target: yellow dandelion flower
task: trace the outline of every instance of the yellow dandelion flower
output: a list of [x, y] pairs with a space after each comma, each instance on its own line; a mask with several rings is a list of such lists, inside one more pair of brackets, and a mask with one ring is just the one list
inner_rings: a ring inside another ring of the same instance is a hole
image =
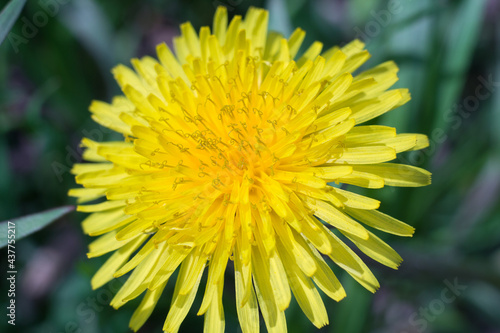
[[83, 222], [84, 231], [97, 239], [90, 244], [89, 258], [114, 252], [90, 281], [95, 289], [115, 278], [132, 272], [110, 304], [117, 308], [144, 293], [142, 301], [131, 318], [130, 327], [137, 331], [150, 315], [172, 274], [178, 270], [170, 308], [163, 329], [167, 332], [177, 332], [193, 303], [206, 267], [208, 275], [198, 316], [204, 314], [205, 332], [224, 332], [223, 288], [228, 262], [233, 261], [237, 312], [243, 333], [259, 331], [259, 308], [269, 332], [286, 332], [285, 313], [293, 295], [307, 317], [317, 328], [328, 324], [328, 315], [317, 288], [336, 301], [345, 297], [345, 291], [324, 259], [328, 257], [372, 293], [380, 286], [367, 266], [341, 239], [349, 239], [365, 254], [390, 268], [397, 268], [402, 258], [370, 230], [374, 229], [401, 236], [412, 236], [414, 228], [379, 211], [379, 201], [328, 185], [332, 182], [371, 188], [390, 186], [421, 186], [430, 184], [430, 173], [417, 167], [391, 163], [399, 152], [420, 149], [429, 145], [426, 136], [417, 134], [396, 134], [395, 128], [361, 124], [406, 103], [411, 97], [406, 89], [387, 90], [397, 81], [397, 66], [390, 61], [356, 75], [352, 75], [370, 56], [360, 41], [322, 51], [322, 44], [316, 41], [297, 59], [297, 54], [306, 33], [299, 28], [287, 39], [278, 34], [267, 32], [268, 11], [251, 7], [244, 19], [236, 15], [228, 25], [227, 10], [221, 6], [216, 12], [213, 29], [202, 27], [198, 35], [190, 23], [181, 24], [181, 36], [174, 39], [175, 54], [164, 43], [157, 47], [158, 60], [150, 57], [132, 60], [133, 69], [120, 65], [112, 70], [124, 94], [113, 99], [112, 104], [94, 101], [90, 107], [92, 118], [98, 123], [124, 135], [123, 141], [101, 143], [83, 138], [84, 159], [93, 163], [76, 164], [72, 170], [82, 188], [69, 190], [82, 203], [105, 197], [101, 203], [78, 206], [79, 211], [92, 213]]

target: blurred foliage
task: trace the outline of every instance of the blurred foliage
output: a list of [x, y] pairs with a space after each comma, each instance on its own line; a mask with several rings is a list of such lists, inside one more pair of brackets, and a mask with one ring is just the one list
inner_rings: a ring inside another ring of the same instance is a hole
[[[376, 122], [397, 127], [399, 132], [419, 132], [429, 135], [431, 146], [422, 152], [402, 154], [399, 161], [427, 168], [433, 172], [433, 185], [425, 188], [360, 191], [382, 200], [381, 210], [415, 226], [418, 230], [413, 238], [384, 237], [405, 259], [397, 273], [363, 256], [381, 282], [381, 289], [373, 296], [337, 269], [349, 296], [338, 304], [325, 298], [331, 323], [319, 332], [351, 333], [366, 332], [500, 332], [500, 204], [500, 2], [496, 0], [393, 0], [389, 1], [293, 0], [246, 1], [240, 0], [188, 1], [34, 0], [27, 3], [12, 31], [0, 48], [0, 221], [73, 203], [65, 194], [75, 182], [69, 172], [73, 163], [80, 160], [79, 140], [85, 135], [97, 141], [113, 138], [116, 134], [91, 122], [87, 109], [92, 99], [108, 100], [120, 92], [109, 71], [117, 63], [129, 63], [130, 58], [153, 54], [157, 43], [170, 41], [178, 32], [178, 24], [190, 19], [195, 27], [210, 25], [216, 5], [227, 5], [230, 15], [244, 14], [250, 5], [271, 8], [271, 27], [287, 34], [298, 25], [307, 31], [306, 44], [318, 39], [327, 47], [344, 44], [355, 38], [364, 40], [373, 57], [365, 68], [390, 59], [396, 60], [400, 68], [398, 87], [409, 87], [413, 97], [410, 103], [380, 118]], [[107, 305], [117, 286], [111, 284], [91, 292], [89, 280], [104, 259], [86, 259], [85, 250], [90, 238], [84, 237], [78, 224], [84, 214], [73, 214], [17, 244], [18, 287], [17, 302], [17, 331], [1, 319], [0, 331], [37, 332], [128, 332], [128, 321], [139, 301], [132, 301], [117, 312]], [[227, 332], [239, 332], [234, 301], [234, 287], [228, 268], [224, 297]], [[173, 287], [172, 282], [142, 332], [160, 331], [167, 312]], [[290, 332], [316, 332], [294, 300], [286, 314]], [[196, 316], [199, 297], [181, 329], [184, 333], [202, 331], [203, 319]], [[449, 303], [442, 295], [452, 296], [450, 286], [455, 283], [465, 287]], [[6, 281], [1, 279], [2, 293], [7, 290]], [[0, 270], [6, 272], [6, 262], [1, 260]], [[0, 1], [2, 9], [8, 1]], [[1, 308], [6, 305], [3, 294]]]
[[3, 8], [0, 9], [0, 44], [2, 43], [16, 21], [26, 2], [26, 0], [14, 0], [9, 3]]
[[[6, 221], [0, 222], [0, 249], [15, 242], [13, 241], [18, 241], [27, 236], [46, 227], [48, 225], [68, 213], [75, 210], [75, 206], [66, 206], [42, 212]], [[15, 228], [15, 233], [13, 229], [10, 233], [16, 235], [9, 235], [9, 228]]]

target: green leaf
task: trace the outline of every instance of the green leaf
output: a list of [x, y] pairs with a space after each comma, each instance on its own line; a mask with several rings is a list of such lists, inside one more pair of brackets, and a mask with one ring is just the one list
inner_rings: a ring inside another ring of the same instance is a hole
[[17, 241], [35, 232], [40, 230], [64, 215], [74, 210], [75, 206], [62, 206], [64, 207], [57, 208], [34, 214], [22, 217], [8, 221], [0, 222], [0, 248], [6, 246], [8, 242], [9, 227], [11, 228], [15, 225], [15, 240]]
[[366, 332], [366, 327], [368, 320], [368, 316], [373, 298], [371, 293], [365, 289], [353, 279], [345, 273], [344, 273], [341, 279], [341, 282], [345, 289], [348, 296], [342, 302], [338, 303], [338, 307], [335, 313], [334, 320], [330, 328], [330, 332], [334, 333], [339, 332], [359, 333]]
[[26, 2], [26, 0], [13, 0], [7, 4], [4, 8], [0, 14], [0, 46], [17, 19], [20, 13]]
[[284, 0], [271, 0], [267, 2], [267, 8], [270, 14], [269, 21], [269, 30], [278, 32], [282, 34], [286, 37], [290, 36], [293, 31], [292, 25], [286, 3]]
[[286, 5], [288, 9], [290, 18], [294, 18], [296, 15], [300, 15], [301, 14], [301, 10], [303, 9], [307, 2], [306, 0], [286, 0]]
[[458, 100], [463, 89], [467, 78], [467, 72], [470, 67], [473, 54], [480, 40], [481, 30], [483, 24], [486, 5], [487, 0], [469, 0], [461, 2], [455, 13], [451, 11], [448, 13], [451, 17], [449, 18], [447, 35], [442, 37], [445, 44], [445, 53], [442, 62], [441, 74], [442, 79], [437, 102], [435, 115], [434, 128], [448, 129], [450, 125], [444, 114], [452, 108], [454, 102]]
[[381, 1], [379, 0], [374, 1], [356, 0], [353, 0], [346, 2], [347, 10], [347, 14], [351, 17], [349, 17], [354, 26], [358, 26], [359, 28], [363, 30], [367, 22], [373, 20], [374, 18], [370, 16], [371, 12], [375, 11], [376, 9], [381, 7]]

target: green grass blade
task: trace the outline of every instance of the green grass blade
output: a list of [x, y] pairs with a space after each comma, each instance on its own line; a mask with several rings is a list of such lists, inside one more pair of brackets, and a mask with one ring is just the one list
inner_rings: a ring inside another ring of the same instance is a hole
[[334, 319], [329, 329], [329, 332], [334, 333], [338, 332], [359, 333], [365, 332], [371, 304], [373, 299], [371, 293], [365, 289], [353, 279], [344, 272], [341, 282], [349, 296], [345, 298], [342, 302], [338, 303], [337, 311], [335, 312]]
[[284, 0], [271, 0], [267, 2], [267, 10], [269, 10], [270, 17], [269, 20], [269, 30], [278, 32], [282, 34], [286, 37], [290, 36], [293, 31], [292, 25], [286, 3]]
[[11, 29], [18, 17], [20, 13], [26, 2], [26, 0], [13, 0], [7, 4], [4, 8], [0, 14], [0, 46]]
[[485, 12], [486, 0], [468, 0], [462, 2], [451, 19], [448, 34], [444, 37], [446, 45], [445, 53], [442, 63], [441, 74], [442, 80], [436, 107], [434, 128], [448, 129], [449, 123], [444, 115], [450, 110], [454, 103], [460, 96], [460, 94], [464, 87], [473, 54], [479, 42]]
[[64, 215], [74, 210], [74, 206], [65, 206], [61, 207], [34, 214], [14, 219], [8, 221], [0, 222], [0, 249], [8, 244], [8, 239], [9, 227], [15, 226], [15, 240], [17, 241], [35, 232], [40, 230]]

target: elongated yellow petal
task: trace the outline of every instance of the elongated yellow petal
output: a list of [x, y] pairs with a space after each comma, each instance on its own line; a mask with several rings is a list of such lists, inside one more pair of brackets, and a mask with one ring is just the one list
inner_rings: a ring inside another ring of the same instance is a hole
[[375, 235], [373, 233], [369, 232], [370, 237], [366, 240], [360, 238], [355, 236], [344, 233], [359, 249], [372, 258], [385, 265], [394, 269], [398, 268], [402, 260], [402, 258], [388, 245]]
[[[124, 284], [116, 294], [109, 305], [113, 306], [116, 309], [122, 306], [131, 299], [136, 297], [146, 289], [146, 285], [143, 281], [155, 273], [155, 268], [160, 266], [158, 260], [163, 253], [165, 245], [164, 243], [160, 248], [148, 254], [142, 262], [137, 266]], [[130, 298], [129, 296], [134, 293], [136, 294]]]
[[116, 238], [117, 231], [111, 231], [106, 234], [101, 236], [89, 244], [89, 251], [86, 255], [90, 258], [97, 257], [109, 252], [113, 251], [123, 246], [132, 240], [141, 235], [136, 235], [128, 239], [119, 242]]
[[267, 266], [263, 266], [264, 260], [260, 252], [257, 248], [253, 248], [252, 255], [252, 264], [256, 267], [261, 267], [261, 269], [256, 269], [253, 276], [256, 294], [259, 304], [268, 332], [286, 332], [286, 322], [284, 312], [278, 308], [270, 281], [269, 270], [264, 269]]
[[380, 285], [374, 275], [358, 256], [337, 237], [333, 233], [329, 232], [333, 250], [329, 256], [335, 263], [341, 267], [369, 291], [374, 292], [378, 289]]
[[123, 207], [119, 207], [114, 209], [113, 209], [95, 213], [88, 216], [82, 223], [82, 227], [85, 233], [94, 236], [100, 235], [123, 226], [135, 220], [135, 217], [128, 216], [123, 214]]
[[275, 227], [276, 231], [279, 237], [278, 239], [284, 244], [286, 249], [291, 252], [296, 261], [297, 265], [302, 269], [307, 276], [312, 276], [316, 272], [317, 268], [316, 263], [307, 250], [304, 242], [301, 242], [301, 236], [295, 232], [286, 225], [278, 225], [276, 222]]
[[429, 146], [429, 140], [427, 136], [422, 134], [416, 134], [416, 145], [410, 150], [418, 150], [426, 148]]
[[352, 112], [350, 108], [346, 107], [338, 110], [333, 111], [321, 117], [318, 117], [310, 127], [306, 134], [313, 132], [320, 131], [324, 129], [335, 125], [346, 119]]
[[84, 203], [90, 201], [92, 201], [101, 197], [105, 194], [105, 190], [103, 189], [93, 189], [83, 188], [80, 188], [76, 189], [70, 189], [68, 192], [68, 196], [76, 197], [78, 198], [77, 203]]
[[279, 309], [283, 311], [288, 308], [291, 298], [290, 288], [288, 284], [288, 280], [285, 274], [283, 264], [276, 250], [269, 259], [271, 282], [272, 287], [275, 294], [277, 304]]
[[311, 252], [313, 252], [315, 256], [318, 269], [312, 277], [313, 280], [318, 287], [327, 295], [334, 300], [339, 301], [345, 297], [346, 297], [346, 293], [344, 289], [337, 278], [328, 265], [315, 249], [311, 248]]
[[370, 173], [355, 171], [353, 166], [352, 170], [354, 170], [349, 174], [338, 178], [337, 180], [340, 182], [367, 188], [382, 188], [385, 184], [384, 179], [376, 175]]
[[328, 167], [317, 167], [313, 169], [314, 174], [316, 177], [325, 179], [329, 180], [333, 180], [350, 175], [352, 172], [353, 168], [350, 166], [332, 166]]
[[347, 191], [340, 189], [334, 188], [333, 191], [335, 196], [341, 201], [343, 205], [353, 208], [362, 209], [378, 209], [380, 205], [380, 201], [363, 196]]
[[121, 208], [125, 206], [125, 201], [121, 200], [117, 200], [115, 201], [107, 201], [97, 204], [93, 205], [79, 206], [76, 209], [77, 211], [82, 212], [100, 212], [109, 210], [115, 208]]
[[288, 40], [288, 44], [290, 55], [293, 59], [297, 53], [298, 52], [303, 41], [305, 37], [305, 33], [302, 29], [298, 28], [290, 35], [290, 36]]
[[237, 312], [241, 327], [243, 333], [255, 333], [259, 332], [259, 316], [258, 305], [253, 286], [251, 281], [245, 272], [245, 268], [240, 258], [238, 247], [236, 247], [234, 256], [235, 274], [236, 304]]
[[[154, 290], [162, 285], [166, 281], [167, 281], [180, 264], [188, 262], [189, 261], [183, 261], [189, 253], [189, 250], [181, 248], [180, 249], [172, 246], [168, 246], [165, 250], [168, 260], [163, 262], [163, 264], [156, 274], [152, 278], [148, 286], [148, 289]], [[185, 268], [187, 271], [188, 267]]]
[[393, 148], [385, 146], [369, 146], [365, 147], [343, 148], [332, 150], [332, 159], [329, 160], [328, 163], [335, 163], [340, 164], [344, 163], [353, 164], [368, 164], [379, 163], [388, 161], [392, 160], [396, 158], [396, 152]]
[[114, 275], [114, 277], [119, 277], [125, 274], [136, 267], [139, 263], [140, 263], [152, 252], [155, 247], [155, 239], [151, 238], [140, 250], [133, 258], [117, 271]]
[[282, 171], [276, 171], [273, 177], [273, 179], [286, 183], [297, 183], [305, 185], [310, 187], [317, 188], [323, 188], [326, 186], [326, 182], [322, 179], [302, 173], [297, 173]]
[[367, 225], [382, 231], [393, 234], [401, 236], [411, 237], [413, 234], [415, 229], [407, 224], [385, 214], [375, 210], [369, 210], [371, 211], [352, 209], [346, 209], [346, 212], [351, 216], [357, 219]]
[[113, 168], [113, 164], [111, 163], [87, 163], [83, 164], [74, 164], [71, 170], [71, 173], [77, 175], [99, 171], [109, 170]]
[[209, 275], [208, 277], [206, 289], [202, 304], [198, 312], [198, 315], [204, 314], [208, 309], [214, 300], [216, 295], [219, 281], [223, 279], [223, 275], [225, 271], [227, 263], [228, 255], [228, 247], [223, 238], [221, 238], [212, 256], [212, 259], [210, 263]]
[[[192, 250], [184, 260], [184, 263], [188, 266], [186, 267], [187, 275], [187, 279], [183, 285], [181, 289], [179, 289], [179, 294], [183, 295], [187, 295], [192, 289], [196, 283], [196, 279], [200, 271], [203, 271], [206, 266], [207, 256], [203, 255], [201, 246], [196, 248]], [[156, 287], [152, 282], [151, 288]]]
[[351, 117], [356, 120], [356, 124], [360, 124], [376, 117], [390, 110], [396, 106], [402, 101], [405, 101], [405, 96], [404, 91], [397, 90], [393, 90], [386, 93], [382, 95], [376, 100], [368, 100], [355, 105], [351, 107], [352, 111]]
[[167, 332], [177, 332], [182, 322], [186, 316], [190, 309], [195, 298], [199, 285], [202, 275], [203, 271], [200, 271], [196, 277], [196, 282], [192, 289], [187, 294], [183, 295], [179, 294], [179, 290], [182, 289], [183, 285], [187, 279], [187, 266], [183, 263], [180, 270], [172, 299], [172, 303], [163, 327], [163, 330]]
[[366, 239], [368, 238], [368, 234], [365, 228], [358, 223], [351, 219], [347, 216], [334, 207], [321, 200], [316, 200], [308, 198], [305, 198], [305, 203], [308, 207], [314, 211], [314, 215], [335, 227], [341, 230], [344, 230], [361, 238]]
[[224, 280], [220, 279], [217, 283], [217, 287], [215, 292], [213, 293], [211, 302], [206, 315], [205, 314], [204, 329], [204, 333], [212, 333], [210, 332], [219, 333], [223, 333], [225, 329], [225, 323], [224, 312], [222, 304], [222, 295]]
[[298, 67], [302, 67], [308, 60], [312, 60], [316, 58], [321, 52], [323, 45], [321, 42], [314, 42], [304, 53], [301, 58], [297, 61], [297, 65]]
[[122, 111], [112, 105], [105, 103], [97, 101], [93, 101], [89, 108], [93, 115], [92, 119], [103, 126], [107, 127], [117, 132], [122, 133], [126, 135], [131, 135], [130, 126], [123, 122], [119, 117]]
[[166, 282], [158, 288], [152, 291], [150, 290], [147, 291], [140, 304], [134, 312], [130, 320], [129, 327], [135, 332], [139, 330], [151, 315], [166, 285]]
[[91, 284], [93, 289], [97, 289], [108, 282], [113, 279], [115, 273], [128, 259], [133, 252], [146, 240], [147, 236], [144, 235], [135, 239], [127, 244], [123, 246], [112, 255], [99, 269], [91, 279]]
[[388, 163], [387, 163], [373, 165], [359, 166], [354, 167], [354, 170], [365, 173], [369, 173], [381, 177], [386, 185], [393, 186], [416, 187], [429, 185], [431, 182], [431, 173], [421, 168], [408, 165]]
[[346, 145], [351, 146], [360, 145], [368, 143], [376, 142], [382, 139], [392, 138], [396, 137], [396, 129], [391, 127], [375, 125], [369, 125], [367, 126], [357, 126], [352, 129], [346, 136], [346, 140], [345, 141]]
[[[310, 279], [299, 268], [290, 258], [286, 258], [288, 263], [285, 267], [292, 291], [299, 305], [309, 319], [316, 327], [320, 328], [328, 324], [328, 316], [322, 300], [316, 288]], [[281, 251], [286, 257], [287, 251]]]

